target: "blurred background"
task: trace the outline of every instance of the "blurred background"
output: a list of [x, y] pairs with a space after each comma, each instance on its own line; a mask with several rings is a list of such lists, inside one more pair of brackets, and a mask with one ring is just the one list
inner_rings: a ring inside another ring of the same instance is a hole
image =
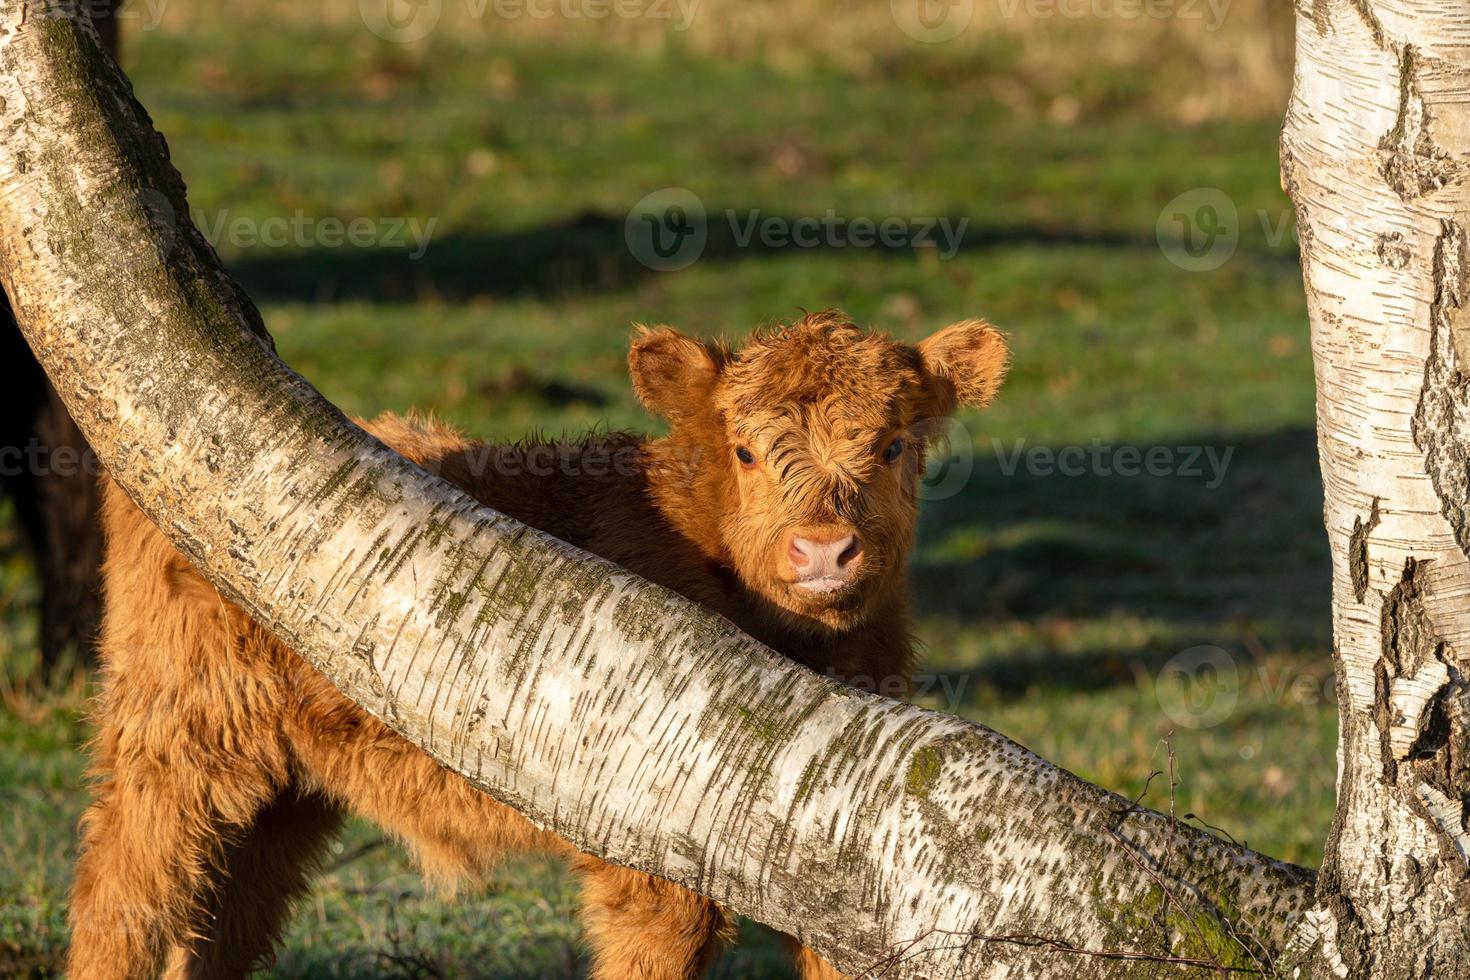
[[[634, 403], [624, 369], [630, 323], [642, 320], [735, 340], [756, 325], [831, 306], [910, 341], [958, 318], [985, 316], [1011, 335], [1016, 367], [993, 410], [964, 415], [929, 484], [913, 577], [926, 660], [919, 701], [987, 724], [1085, 777], [1292, 861], [1317, 865], [1332, 810], [1336, 710], [1332, 699], [1327, 558], [1315, 448], [1311, 360], [1292, 215], [1278, 184], [1277, 136], [1291, 81], [1292, 8], [1285, 0], [681, 0], [346, 0], [319, 8], [286, 0], [130, 0], [121, 12], [122, 61], [189, 185], [192, 216], [260, 306], [284, 359], [350, 413], [422, 407], [487, 437], [653, 426]], [[575, 890], [558, 868], [532, 859], [508, 863], [481, 892], [432, 897], [391, 842], [354, 823], [293, 928], [273, 976], [576, 976], [587, 967], [570, 914]], [[75, 821], [83, 805], [88, 672], [36, 687], [38, 585], [7, 508], [0, 531], [0, 975], [49, 975], [60, 964]], [[747, 926], [747, 943], [715, 967], [719, 976], [774, 976], [769, 939]]]

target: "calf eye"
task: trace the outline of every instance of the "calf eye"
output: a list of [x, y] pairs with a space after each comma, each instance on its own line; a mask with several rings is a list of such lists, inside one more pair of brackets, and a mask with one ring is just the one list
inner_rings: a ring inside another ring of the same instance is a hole
[[883, 457], [886, 462], [892, 462], [897, 460], [901, 455], [904, 448], [904, 444], [902, 439], [895, 439], [884, 452]]
[[736, 448], [736, 455], [741, 464], [748, 467], [755, 465], [755, 459], [752, 453], [745, 447], [741, 446]]

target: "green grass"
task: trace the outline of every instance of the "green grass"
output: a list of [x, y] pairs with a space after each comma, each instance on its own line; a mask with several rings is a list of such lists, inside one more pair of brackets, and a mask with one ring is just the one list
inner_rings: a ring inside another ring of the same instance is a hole
[[[1162, 85], [1209, 85], [1209, 78], [1091, 68], [1083, 44], [1069, 76], [1086, 109], [1068, 125], [999, 97], [1016, 58], [1005, 36], [967, 58], [911, 53], [891, 71], [847, 72], [819, 63], [790, 71], [754, 58], [716, 58], [691, 44], [641, 48], [444, 32], [418, 48], [379, 44], [346, 26], [293, 24], [247, 29], [202, 17], [187, 30], [137, 36], [125, 59], [207, 222], [282, 216], [435, 219], [429, 251], [416, 262], [397, 249], [218, 246], [262, 308], [284, 358], [351, 413], [425, 407], [486, 436], [647, 426], [623, 374], [629, 323], [645, 319], [735, 338], [761, 321], [832, 305], [909, 339], [963, 316], [987, 316], [1012, 335], [1016, 369], [994, 410], [961, 419], [962, 488], [928, 502], [913, 574], [927, 671], [941, 680], [923, 700], [992, 726], [1090, 779], [1132, 796], [1174, 755], [1173, 807], [1279, 857], [1315, 865], [1330, 821], [1336, 715], [1331, 701], [1327, 563], [1315, 453], [1311, 368], [1301, 284], [1290, 239], [1274, 245], [1259, 220], [1280, 221], [1274, 116], [1245, 114], [1184, 127], [1140, 95]], [[292, 929], [274, 976], [562, 976], [585, 970], [569, 878], [541, 861], [510, 861], [484, 891], [451, 899], [427, 895], [398, 849], [366, 825], [354, 824]], [[0, 972], [47, 973], [65, 944], [65, 893], [83, 792], [84, 685], [42, 697], [9, 694], [0, 713]], [[964, 246], [951, 261], [908, 250], [736, 248], [724, 215], [821, 216], [830, 208], [843, 217], [968, 217]], [[698, 194], [712, 218], [707, 254], [685, 272], [658, 274], [634, 262], [623, 243], [623, 215], [644, 194], [673, 185]], [[1208, 448], [1233, 454], [1218, 486], [1204, 475], [1051, 475], [1009, 465], [1015, 451], [1093, 445]], [[1154, 236], [1160, 210], [1180, 193], [1205, 186], [1224, 189], [1240, 213], [1240, 244], [1234, 258], [1212, 272], [1185, 272], [1167, 261]], [[0, 522], [0, 658], [16, 678], [34, 661], [34, 586]], [[1205, 645], [1232, 658], [1219, 688], [1179, 689], [1176, 654]], [[719, 965], [724, 976], [769, 976], [775, 968], [770, 939], [751, 929], [748, 942]], [[1188, 727], [1227, 691], [1238, 700], [1215, 725]], [[1168, 779], [1153, 780], [1148, 802], [1170, 807]]]

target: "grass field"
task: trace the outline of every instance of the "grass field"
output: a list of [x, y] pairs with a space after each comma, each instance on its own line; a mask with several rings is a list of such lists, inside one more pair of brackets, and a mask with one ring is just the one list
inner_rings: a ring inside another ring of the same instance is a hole
[[[712, 9], [686, 33], [643, 24], [445, 26], [412, 45], [382, 42], [351, 16], [309, 17], [265, 0], [213, 13], [200, 4], [128, 36], [125, 63], [190, 186], [193, 213], [262, 308], [284, 358], [350, 412], [421, 406], [489, 436], [649, 425], [632, 399], [623, 368], [629, 323], [646, 319], [733, 338], [760, 322], [830, 305], [911, 340], [954, 319], [985, 315], [1012, 335], [1016, 369], [994, 410], [963, 417], [953, 467], [927, 503], [914, 577], [933, 704], [992, 726], [1089, 779], [1132, 796], [1175, 756], [1175, 808], [1283, 859], [1317, 864], [1331, 812], [1336, 710], [1331, 701], [1327, 573], [1304, 300], [1274, 149], [1283, 96], [1270, 25], [1243, 2], [1218, 32], [1169, 43], [1168, 25], [1078, 21], [1052, 32], [984, 22], [950, 45], [917, 43], [878, 20], [849, 24], [816, 0], [792, 3], [788, 30], [764, 3], [765, 20], [723, 26]], [[481, 893], [430, 897], [396, 848], [367, 825], [354, 825], [294, 927], [273, 976], [571, 976], [584, 969], [569, 879], [542, 862], [512, 861]], [[0, 973], [47, 975], [60, 962], [74, 822], [83, 805], [86, 681], [38, 697], [18, 685], [34, 660], [34, 585], [0, 524], [0, 656], [7, 680], [0, 730]], [[833, 214], [839, 221], [944, 218], [966, 226], [954, 249], [740, 243], [751, 217], [785, 221]], [[635, 202], [665, 187], [692, 192], [707, 213], [708, 243], [698, 261], [676, 273], [644, 267], [625, 243], [624, 219]], [[771, 944], [751, 928], [750, 941], [718, 966], [720, 976], [773, 976]], [[1174, 217], [1237, 229], [1235, 253], [1218, 264]], [[379, 247], [331, 246], [328, 220], [369, 219]], [[303, 228], [280, 247], [256, 241], [275, 217]], [[1065, 449], [1088, 462], [1069, 475], [1047, 460]], [[1154, 460], [1151, 473], [1124, 475], [1131, 452]], [[1170, 807], [1167, 782], [1154, 780], [1150, 803]]]

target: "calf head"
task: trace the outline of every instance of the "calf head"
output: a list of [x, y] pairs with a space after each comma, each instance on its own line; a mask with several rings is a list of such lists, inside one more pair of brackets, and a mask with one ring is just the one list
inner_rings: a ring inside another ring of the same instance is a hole
[[793, 624], [819, 630], [848, 630], [901, 588], [918, 511], [918, 488], [928, 444], [957, 405], [984, 406], [992, 399], [1005, 373], [1009, 353], [995, 328], [977, 321], [956, 322], [913, 347], [860, 329], [841, 314], [830, 310], [755, 335], [739, 350], [697, 341], [666, 327], [639, 329], [629, 359], [635, 390], [644, 405], [671, 423], [666, 447], [688, 472], [678, 494], [662, 494], [663, 506], [681, 527], [701, 529], [697, 535], [734, 569], [743, 585]]

